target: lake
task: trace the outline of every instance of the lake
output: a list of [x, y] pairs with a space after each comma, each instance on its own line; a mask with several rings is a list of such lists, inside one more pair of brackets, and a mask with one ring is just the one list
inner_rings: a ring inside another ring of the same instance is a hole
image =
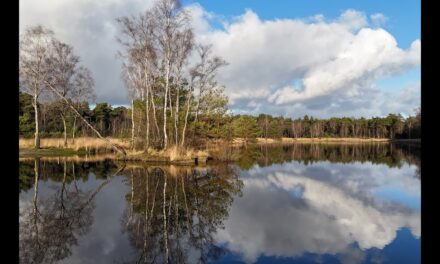
[[232, 149], [236, 161], [228, 163], [210, 162], [205, 166], [179, 166], [113, 161], [107, 157], [61, 157], [20, 159], [19, 175], [20, 193], [20, 263], [344, 263], [420, 263], [421, 205], [420, 144], [376, 144], [332, 145], [303, 144], [289, 145], [253, 145]]

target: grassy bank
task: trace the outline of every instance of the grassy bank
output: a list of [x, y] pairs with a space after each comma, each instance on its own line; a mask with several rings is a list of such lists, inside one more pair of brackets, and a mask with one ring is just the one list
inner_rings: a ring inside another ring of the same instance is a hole
[[[41, 139], [40, 143], [41, 149], [34, 149], [34, 139], [19, 138], [19, 157], [41, 157], [72, 156], [76, 155], [83, 156], [89, 154], [106, 154], [114, 152], [111, 146], [102, 139], [89, 137], [73, 139], [68, 139], [67, 147], [64, 147], [64, 140], [61, 138], [47, 138]], [[196, 150], [189, 148], [184, 149], [180, 148], [172, 147], [165, 150], [155, 150], [150, 148], [145, 151], [133, 151], [129, 150], [130, 146], [130, 141], [121, 139], [107, 138], [114, 144], [126, 149], [127, 154], [126, 158], [119, 154], [111, 154], [113, 159], [124, 159], [130, 161], [136, 161], [160, 163], [171, 164], [192, 164], [197, 163], [204, 164], [209, 155], [206, 151]]]
[[35, 159], [36, 157], [40, 157], [40, 161], [57, 162], [65, 161], [72, 162], [98, 162], [103, 161], [109, 159], [115, 159], [115, 155], [112, 153], [103, 154], [91, 155], [81, 155], [74, 153], [76, 154], [66, 155], [39, 155], [41, 156], [35, 155], [23, 155], [19, 157], [19, 161], [31, 161]]
[[154, 162], [152, 163], [178, 164], [205, 164], [207, 160], [210, 155], [207, 151], [196, 150], [189, 148], [184, 149], [182, 148], [172, 147], [165, 150], [155, 150], [150, 148], [145, 151], [131, 151], [127, 152], [127, 156], [125, 157], [120, 154], [115, 155], [117, 159], [123, 159], [129, 161]]
[[[70, 149], [77, 152], [96, 153], [112, 152], [112, 147], [108, 143], [101, 139], [92, 137], [80, 137], [82, 138], [70, 139], [67, 140], [67, 145], [68, 146], [64, 147], [64, 138], [44, 138], [40, 140], [40, 147], [43, 149]], [[19, 149], [34, 149], [34, 138], [19, 138]], [[128, 149], [130, 146], [130, 141], [121, 139], [111, 138], [106, 138], [114, 144], [122, 147]]]
[[[67, 147], [64, 147], [64, 140], [61, 138], [47, 138], [41, 139], [41, 149], [69, 149], [72, 151], [81, 151], [89, 153], [99, 153], [112, 152], [112, 147], [106, 142], [99, 138], [87, 137], [83, 137], [73, 140], [68, 138]], [[390, 142], [391, 140], [387, 138], [283, 138], [279, 139], [267, 138], [269, 139], [261, 138], [257, 138], [253, 140], [249, 139], [248, 143], [270, 144], [273, 143], [298, 143], [331, 142], [342, 143], [349, 142], [347, 143], [366, 142]], [[20, 150], [24, 149], [29, 150], [33, 149], [34, 143], [34, 138], [19, 138], [19, 146]], [[130, 139], [107, 138], [113, 143], [125, 149], [130, 149]], [[230, 143], [233, 145], [240, 145], [246, 143], [246, 140], [242, 138], [236, 138]], [[416, 142], [421, 140], [419, 139], [397, 139], [391, 141], [402, 142]], [[169, 155], [177, 155], [176, 150], [172, 150]]]
[[63, 156], [82, 155], [86, 155], [87, 153], [83, 150], [76, 150], [69, 148], [55, 148], [51, 147], [53, 148], [32, 149], [34, 148], [20, 148], [19, 151], [19, 157], [54, 157]]
[[[84, 137], [73, 140], [69, 138], [67, 148], [64, 148], [64, 142], [62, 138], [49, 138], [41, 139], [41, 149], [37, 150], [33, 149], [33, 139], [19, 139], [20, 157], [43, 157], [72, 156], [76, 155], [80, 156], [101, 154], [109, 154], [111, 158], [122, 160], [157, 163], [172, 164], [204, 164], [208, 158], [220, 161], [231, 161], [236, 159], [238, 154], [232, 149], [236, 146], [241, 146], [247, 143], [268, 144], [295, 144], [299, 143], [316, 144], [334, 144], [387, 143], [392, 141], [386, 138], [292, 138], [270, 139], [259, 138], [247, 141], [241, 138], [236, 138], [231, 142], [220, 140], [215, 140], [208, 142], [202, 150], [197, 150], [190, 148], [185, 149], [173, 147], [163, 150], [159, 150], [151, 149], [139, 151], [130, 151], [130, 141], [126, 139], [107, 138], [113, 143], [127, 150], [127, 156], [123, 157], [122, 155], [113, 153], [113, 150], [109, 144], [101, 139], [89, 137]], [[393, 140], [393, 142], [420, 142], [420, 139], [408, 140]]]
[[393, 140], [386, 138], [329, 138], [323, 138], [325, 137], [319, 138], [288, 138], [284, 137], [279, 139], [271, 138], [262, 138], [250, 139], [246, 140], [243, 138], [234, 138], [230, 144], [238, 146], [248, 143], [267, 144], [285, 144], [306, 143], [333, 143], [340, 144], [347, 143], [351, 144], [356, 143], [381, 143], [390, 142]]

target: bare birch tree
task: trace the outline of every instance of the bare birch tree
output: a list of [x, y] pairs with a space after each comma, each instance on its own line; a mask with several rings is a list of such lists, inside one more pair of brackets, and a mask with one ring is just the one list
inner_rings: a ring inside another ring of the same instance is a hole
[[50, 69], [49, 62], [52, 50], [51, 48], [53, 36], [53, 31], [43, 27], [40, 25], [28, 27], [20, 38], [19, 44], [20, 48], [19, 55], [19, 70], [20, 90], [33, 96], [33, 105], [35, 113], [35, 148], [40, 149], [39, 121], [39, 113], [38, 109], [39, 99], [46, 87], [44, 82], [48, 77]]
[[[80, 57], [74, 54], [73, 47], [54, 38], [52, 41], [52, 47], [53, 51], [49, 61], [51, 69], [48, 80], [48, 87], [58, 90], [59, 95], [55, 94], [53, 95], [60, 99], [59, 111], [62, 121], [63, 121], [64, 147], [67, 147], [67, 127], [66, 123], [67, 115], [72, 113], [69, 104], [72, 104], [73, 107], [78, 107], [80, 102], [94, 100], [95, 96], [94, 91], [94, 81], [90, 71], [83, 66], [79, 65]], [[74, 124], [71, 129], [74, 131], [76, 123], [77, 115], [74, 115]]]
[[156, 60], [156, 52], [154, 46], [154, 37], [152, 16], [148, 11], [138, 16], [124, 17], [116, 19], [122, 30], [122, 34], [123, 38], [119, 37], [117, 39], [119, 43], [123, 46], [124, 51], [119, 53], [120, 57], [124, 60], [123, 67], [123, 72], [129, 92], [132, 98], [132, 143], [135, 139], [134, 106], [134, 99], [141, 97], [145, 102], [145, 112], [147, 120], [146, 137], [146, 147], [148, 148], [150, 138], [149, 137], [150, 114], [149, 113], [150, 102], [151, 100], [154, 113], [154, 120], [158, 131], [154, 100], [151, 85], [157, 65]]
[[[63, 97], [71, 99], [75, 88], [74, 81], [74, 77], [76, 73], [76, 69], [79, 62], [79, 57], [73, 53], [73, 47], [67, 44], [57, 40], [53, 38], [52, 43], [53, 53], [51, 57], [50, 63], [51, 69], [50, 80], [52, 84], [60, 93]], [[63, 123], [64, 147], [67, 147], [67, 128], [66, 121], [69, 108], [61, 101], [59, 109], [59, 113]]]
[[[144, 101], [146, 122], [141, 119], [138, 121], [146, 124], [145, 135], [146, 143], [144, 147], [148, 148], [150, 141], [150, 125], [151, 121], [150, 116], [152, 114], [156, 130], [155, 135], [162, 148], [166, 149], [172, 141], [177, 146], [185, 146], [185, 135], [190, 114], [194, 113], [193, 92], [198, 91], [195, 110], [195, 123], [198, 119], [200, 104], [207, 106], [217, 95], [222, 103], [228, 98], [222, 95], [223, 91], [214, 80], [218, 68], [227, 64], [224, 60], [211, 54], [211, 46], [198, 45], [198, 51], [201, 61], [191, 69], [187, 67], [190, 55], [195, 49], [194, 38], [188, 11], [182, 8], [179, 1], [173, 0], [157, 0], [152, 8], [137, 16], [125, 17], [118, 18], [117, 21], [121, 28], [121, 34], [117, 39], [122, 44], [123, 52], [118, 53], [123, 61], [123, 75], [130, 93], [133, 99], [140, 98]], [[132, 141], [135, 141], [135, 124], [132, 122]], [[219, 108], [215, 106], [205, 108], [210, 110]], [[159, 121], [161, 128], [159, 132]], [[185, 119], [181, 123], [180, 119]]]
[[[125, 157], [126, 153], [125, 150], [121, 147], [114, 144], [109, 140], [101, 135], [77, 110], [69, 98], [68, 93], [64, 91], [64, 88], [68, 87], [68, 91], [70, 92], [76, 89], [75, 82], [74, 80], [87, 79], [88, 85], [93, 84], [90, 73], [86, 73], [84, 69], [80, 70], [82, 76], [68, 78], [68, 81], [65, 81], [65, 76], [62, 75], [67, 71], [59, 69], [63, 67], [68, 68], [73, 66], [69, 65], [70, 66], [63, 65], [72, 63], [74, 57], [73, 53], [71, 59], [61, 59], [60, 56], [69, 49], [67, 44], [60, 44], [63, 48], [61, 53], [55, 51], [55, 47], [54, 43], [61, 43], [53, 37], [51, 39], [51, 45], [48, 46], [50, 55], [45, 59], [48, 69], [44, 79], [42, 79], [45, 89], [52, 92], [78, 117], [90, 128], [97, 134], [97, 136], [107, 142], [116, 151], [122, 153]], [[77, 74], [79, 58], [74, 65], [72, 72], [74, 77]], [[30, 68], [30, 71], [36, 75], [38, 73], [34, 68]], [[91, 89], [91, 86], [86, 89]]]
[[[89, 69], [80, 65], [76, 72], [74, 79], [74, 85], [75, 89], [73, 89], [72, 94], [72, 100], [74, 104], [77, 109], [79, 108], [81, 103], [90, 101], [95, 102], [96, 96], [94, 89], [95, 84], [91, 73]], [[72, 127], [72, 139], [75, 140], [76, 124], [77, 117], [75, 114]]]
[[196, 100], [195, 113], [194, 127], [193, 138], [196, 134], [196, 130], [198, 119], [199, 112], [200, 108], [200, 104], [205, 94], [214, 89], [217, 88], [217, 82], [215, 81], [215, 77], [219, 68], [223, 66], [227, 65], [227, 62], [220, 57], [216, 56], [212, 57], [212, 45], [205, 45], [199, 44], [196, 48], [200, 61], [190, 71], [192, 83], [191, 84], [193, 90], [198, 91], [198, 95]]
[[[39, 117], [38, 104], [39, 98], [44, 91], [46, 95], [54, 95], [61, 99], [62, 107], [60, 112], [64, 127], [64, 144], [67, 144], [66, 112], [69, 107], [75, 114], [81, 117], [87, 125], [97, 132], [79, 113], [72, 104], [72, 100], [79, 100], [94, 97], [93, 88], [94, 83], [90, 73], [87, 69], [78, 65], [80, 58], [73, 53], [73, 48], [69, 45], [61, 42], [54, 37], [54, 32], [39, 25], [27, 28], [20, 41], [20, 89], [34, 96], [33, 104], [35, 112], [35, 147], [40, 149], [39, 124]], [[116, 147], [120, 152], [120, 149]]]
[[[175, 141], [177, 145], [178, 133], [178, 117], [180, 104], [179, 99], [179, 88], [182, 77], [183, 67], [193, 46], [192, 41], [193, 37], [189, 22], [189, 16], [181, 7], [179, 1], [169, 0], [158, 0], [151, 9], [137, 16], [117, 18], [117, 20], [122, 30], [122, 36], [118, 38], [124, 49], [120, 54], [124, 61], [123, 71], [129, 89], [136, 92], [145, 102], [146, 131], [146, 147], [148, 147], [150, 139], [150, 106], [152, 110], [154, 122], [156, 129], [156, 136], [161, 136], [162, 148], [168, 148], [168, 115], [174, 116]], [[162, 103], [162, 136], [159, 131], [156, 103]], [[172, 99], [176, 95], [175, 110], [173, 114]], [[141, 69], [142, 74], [137, 74], [138, 69]], [[134, 131], [132, 137], [134, 141]], [[156, 89], [160, 87], [161, 91]]]
[[184, 66], [185, 66], [189, 55], [193, 48], [194, 44], [194, 38], [192, 30], [189, 28], [181, 32], [178, 33], [174, 42], [174, 50], [175, 50], [174, 54], [176, 79], [175, 88], [176, 98], [174, 119], [175, 139], [175, 145], [177, 146], [179, 143], [178, 135], [179, 131], [179, 123], [180, 95], [180, 91], [182, 86]]
[[167, 113], [168, 105], [172, 102], [168, 102], [170, 95], [170, 80], [174, 55], [172, 46], [179, 34], [180, 33], [189, 27], [190, 19], [189, 15], [181, 6], [180, 2], [175, 0], [158, 0], [154, 5], [152, 13], [156, 22], [156, 32], [162, 62], [164, 70], [164, 77], [163, 123], [163, 147], [166, 149], [168, 145], [167, 120]]

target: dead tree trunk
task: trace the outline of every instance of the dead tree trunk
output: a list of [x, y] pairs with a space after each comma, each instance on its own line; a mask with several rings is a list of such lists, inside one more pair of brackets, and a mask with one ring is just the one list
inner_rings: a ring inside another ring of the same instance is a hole
[[69, 101], [58, 92], [58, 90], [53, 87], [49, 82], [45, 81], [45, 82], [50, 90], [51, 90], [64, 101], [81, 120], [92, 130], [96, 133], [99, 138], [105, 141], [110, 145], [111, 145], [114, 150], [126, 156], [126, 152], [123, 148], [116, 145], [106, 138], [105, 138], [83, 117]]

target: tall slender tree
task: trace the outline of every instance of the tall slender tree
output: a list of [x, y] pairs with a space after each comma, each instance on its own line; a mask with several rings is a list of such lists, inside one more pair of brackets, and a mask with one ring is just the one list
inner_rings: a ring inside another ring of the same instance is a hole
[[163, 99], [163, 147], [166, 149], [168, 145], [167, 118], [167, 114], [168, 104], [171, 104], [171, 99], [169, 102], [170, 94], [170, 79], [174, 62], [173, 46], [172, 46], [181, 34], [181, 33], [190, 28], [190, 19], [189, 15], [181, 6], [180, 1], [172, 0], [158, 0], [154, 5], [152, 13], [156, 22], [156, 36], [157, 36], [159, 52], [161, 56], [161, 63], [163, 66], [163, 75], [164, 83], [163, 88], [164, 92]]
[[49, 64], [52, 51], [53, 31], [50, 30], [39, 25], [26, 28], [25, 32], [20, 36], [19, 47], [20, 45], [19, 58], [19, 70], [20, 90], [33, 96], [33, 100], [32, 104], [34, 108], [35, 118], [35, 141], [34, 146], [38, 149], [40, 148], [39, 109], [38, 105], [41, 96], [44, 91], [47, 91], [45, 81], [47, 81], [50, 75], [51, 68]]

